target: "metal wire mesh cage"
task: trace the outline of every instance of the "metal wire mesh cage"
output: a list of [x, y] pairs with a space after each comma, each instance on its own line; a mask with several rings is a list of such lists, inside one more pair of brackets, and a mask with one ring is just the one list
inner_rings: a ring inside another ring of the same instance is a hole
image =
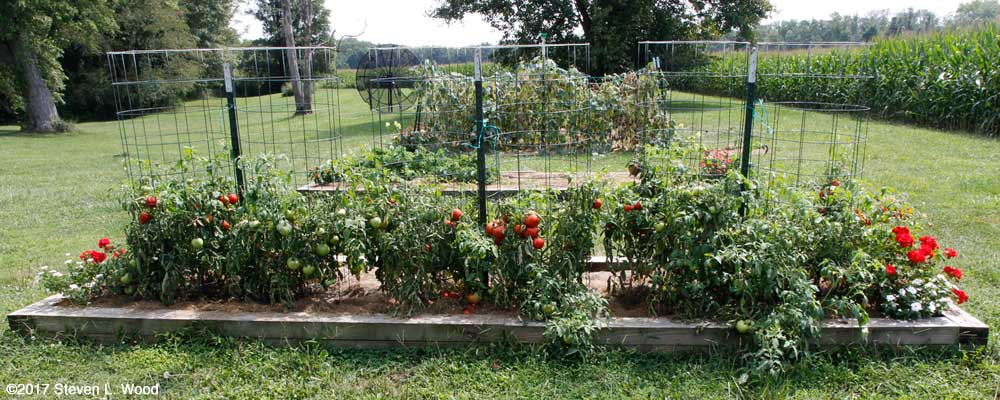
[[[592, 140], [589, 98], [589, 46], [585, 44], [535, 45], [509, 45], [456, 48], [430, 47], [380, 47], [370, 49], [358, 70], [358, 90], [369, 104], [373, 127], [371, 144], [377, 153], [388, 154], [397, 169], [423, 170], [422, 180], [443, 183], [453, 191], [474, 192], [476, 181], [475, 151], [482, 147], [488, 153], [487, 178], [491, 194], [503, 194], [524, 189], [566, 186], [566, 175], [588, 172]], [[428, 152], [443, 155], [457, 161], [444, 168], [425, 168], [429, 157], [419, 156]], [[482, 102], [483, 116], [477, 116], [476, 77], [476, 59], [483, 88]], [[418, 156], [392, 156], [403, 149]], [[485, 127], [481, 129], [476, 124], [481, 120]]]
[[[646, 41], [639, 43], [639, 55], [643, 65], [641, 73], [660, 82], [660, 86], [668, 88], [649, 101], [665, 111], [674, 123], [668, 127], [652, 127], [644, 132], [648, 142], [657, 142], [656, 138], [671, 138], [687, 145], [696, 147], [697, 151], [689, 153], [680, 172], [706, 178], [718, 177], [737, 167], [742, 151], [746, 121], [747, 81], [751, 46], [748, 42], [728, 41]], [[755, 147], [750, 154], [757, 157], [766, 150]]]
[[860, 96], [862, 86], [872, 83], [872, 71], [857, 69], [850, 63], [843, 62], [845, 58], [861, 56], [869, 48], [863, 43], [759, 43], [759, 50], [757, 96], [758, 122], [760, 126], [754, 140], [771, 149], [767, 160], [757, 165], [757, 170], [769, 186], [777, 180], [796, 185], [825, 184], [835, 179], [852, 179], [863, 175], [870, 108]]
[[231, 161], [223, 164], [236, 175], [236, 182], [254, 177], [244, 175], [236, 159], [269, 154], [279, 156], [299, 183], [308, 179], [309, 169], [342, 153], [341, 133], [338, 129], [340, 84], [336, 72], [336, 51], [330, 47], [254, 47], [239, 48], [119, 51], [107, 54], [129, 177], [134, 180], [155, 179], [169, 165], [193, 153], [209, 156], [228, 153]]

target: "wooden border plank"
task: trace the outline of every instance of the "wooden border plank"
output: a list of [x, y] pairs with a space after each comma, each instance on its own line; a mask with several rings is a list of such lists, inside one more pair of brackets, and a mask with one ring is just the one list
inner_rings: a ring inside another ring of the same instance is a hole
[[[158, 335], [198, 326], [207, 328], [221, 335], [256, 339], [271, 344], [281, 344], [314, 341], [351, 347], [425, 346], [457, 346], [504, 341], [532, 344], [543, 342], [545, 324], [502, 315], [419, 315], [408, 318], [398, 318], [383, 314], [354, 315], [302, 312], [228, 312], [161, 309], [141, 310], [124, 308], [59, 306], [63, 296], [54, 295], [9, 314], [7, 318], [12, 330], [24, 335], [83, 337], [103, 343], [111, 343], [128, 336], [144, 341], [155, 341]], [[907, 322], [874, 317], [863, 330], [855, 320], [828, 320], [823, 322], [819, 345], [828, 348], [867, 344], [898, 346], [951, 345], [985, 345], [990, 327], [955, 306], [943, 316]], [[699, 350], [741, 346], [747, 337], [736, 333], [728, 324], [707, 320], [693, 321], [664, 318], [622, 318], [611, 318], [607, 327], [596, 332], [594, 339], [597, 344], [663, 352]]]

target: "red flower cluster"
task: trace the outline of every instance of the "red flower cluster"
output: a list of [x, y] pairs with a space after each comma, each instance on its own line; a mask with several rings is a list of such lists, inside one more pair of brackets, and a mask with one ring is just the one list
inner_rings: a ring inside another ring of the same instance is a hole
[[968, 296], [963, 290], [956, 288], [952, 288], [952, 291], [958, 299], [958, 304], [962, 304], [967, 301], [968, 301], [969, 297]]
[[887, 264], [886, 267], [885, 272], [886, 270], [886, 274], [891, 276], [896, 275], [896, 267], [891, 264]]
[[944, 253], [948, 259], [953, 258], [954, 258], [958, 256], [958, 255], [957, 251], [952, 248], [949, 247], [944, 249]]
[[914, 244], [914, 240], [909, 231], [908, 228], [901, 226], [894, 227], [891, 231], [896, 235], [895, 239], [898, 244], [902, 247], [906, 248], [910, 247]]
[[957, 280], [961, 280], [963, 276], [963, 272], [960, 269], [949, 266], [945, 266], [943, 270], [943, 272], [951, 276]]
[[906, 254], [910, 262], [917, 264], [927, 261], [927, 254], [921, 251], [917, 250], [911, 250]]
[[99, 264], [106, 260], [107, 256], [106, 253], [100, 252], [93, 250], [85, 250], [80, 254], [79, 258], [82, 260], [92, 260], [94, 263]]

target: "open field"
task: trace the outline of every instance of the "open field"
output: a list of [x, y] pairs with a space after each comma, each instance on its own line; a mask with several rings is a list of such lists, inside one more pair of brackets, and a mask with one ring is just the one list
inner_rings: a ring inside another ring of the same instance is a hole
[[[737, 384], [739, 358], [731, 355], [651, 355], [609, 351], [584, 361], [552, 360], [525, 348], [497, 346], [452, 350], [344, 350], [313, 345], [279, 348], [192, 333], [184, 337], [173, 337], [156, 346], [123, 345], [104, 348], [81, 343], [22, 340], [0, 325], [0, 383], [161, 384], [161, 396], [169, 398], [415, 397], [424, 398], [544, 397], [665, 398], [755, 397], [832, 398], [993, 398], [1000, 387], [996, 330], [1000, 321], [1000, 139], [874, 122], [870, 123], [865, 182], [872, 187], [891, 186], [907, 193], [916, 210], [928, 215], [929, 231], [962, 252], [961, 265], [967, 274], [962, 284], [973, 298], [962, 307], [994, 328], [991, 345], [979, 353], [848, 350], [834, 354], [822, 354], [795, 366], [783, 379], [751, 386]], [[125, 215], [117, 203], [117, 189], [124, 177], [118, 122], [83, 123], [71, 134], [31, 135], [18, 133], [16, 127], [0, 127], [0, 256], [0, 314], [4, 315], [46, 296], [31, 280], [40, 265], [58, 266], [85, 247], [93, 247], [99, 237], [121, 238]], [[372, 143], [369, 113], [353, 91], [341, 92], [343, 147], [346, 152]], [[817, 115], [789, 109], [780, 113], [782, 128], [805, 123], [821, 127], [830, 124]], [[320, 114], [283, 120], [290, 131], [296, 126], [324, 127], [329, 114]], [[674, 116], [688, 127], [697, 124], [696, 115], [728, 127], [730, 118], [695, 111]], [[264, 120], [245, 118], [245, 129]], [[610, 159], [606, 165], [621, 167], [623, 159]], [[187, 121], [207, 121], [191, 114]], [[148, 116], [147, 122], [165, 116]]]

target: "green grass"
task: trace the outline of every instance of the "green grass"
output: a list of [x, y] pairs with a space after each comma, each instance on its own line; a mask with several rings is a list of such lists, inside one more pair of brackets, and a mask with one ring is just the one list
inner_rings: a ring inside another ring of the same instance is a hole
[[[608, 351], [585, 361], [551, 360], [531, 348], [500, 346], [440, 350], [346, 350], [320, 346], [272, 347], [193, 333], [154, 345], [123, 344], [106, 348], [83, 343], [24, 340], [10, 333], [4, 323], [0, 329], [0, 383], [142, 384], [161, 383], [163, 398], [326, 398], [330, 397], [485, 398], [504, 397], [699, 398], [764, 397], [787, 398], [992, 398], [1000, 386], [996, 344], [977, 353], [925, 350], [873, 351], [861, 348], [818, 356], [796, 365], [782, 378], [749, 386], [737, 384], [739, 355], [655, 355]], [[20, 134], [15, 127], [0, 127], [0, 265], [0, 314], [5, 314], [46, 296], [31, 280], [40, 265], [61, 266], [66, 254], [95, 246], [98, 237], [120, 238], [125, 216], [116, 203], [117, 190], [124, 175], [117, 122], [79, 123], [77, 133], [50, 135]], [[967, 271], [963, 284], [972, 297], [965, 308], [995, 329], [1000, 325], [1000, 141], [979, 136], [871, 122], [865, 180], [873, 187], [892, 186], [906, 192], [917, 210], [927, 214], [929, 232], [963, 253], [957, 264]], [[343, 137], [346, 151], [371, 143], [368, 114], [353, 92], [345, 91], [340, 100], [345, 109]], [[816, 114], [783, 109], [779, 126], [792, 127], [804, 120], [808, 126], [820, 127], [829, 124]], [[698, 123], [730, 126], [729, 118], [691, 110], [674, 116], [689, 127]], [[323, 114], [302, 118], [323, 127]]]

